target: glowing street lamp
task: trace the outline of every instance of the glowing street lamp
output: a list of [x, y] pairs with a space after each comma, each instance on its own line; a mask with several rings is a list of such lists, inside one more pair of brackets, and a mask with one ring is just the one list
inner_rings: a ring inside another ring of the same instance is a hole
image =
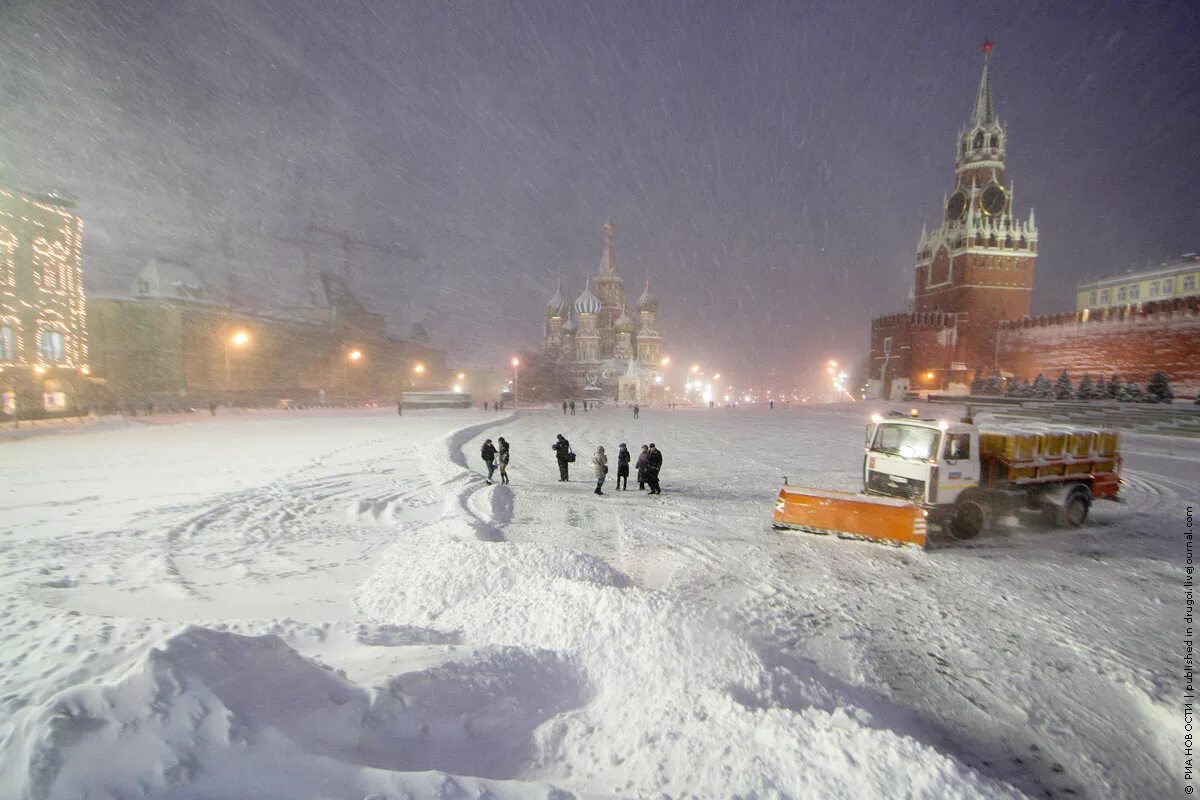
[[342, 362], [343, 370], [343, 388], [345, 396], [349, 398], [349, 367], [352, 365], [356, 366], [362, 363], [365, 357], [364, 352], [356, 347], [346, 351]]
[[693, 364], [689, 370], [693, 373], [699, 373], [701, 367], [697, 364]]
[[464, 381], [466, 377], [465, 373], [461, 372], [456, 375], [458, 381]]
[[226, 383], [226, 389], [231, 388], [232, 384], [229, 351], [231, 345], [239, 349], [244, 349], [250, 344], [250, 336], [248, 332], [244, 330], [238, 330], [225, 339], [223, 348]]
[[666, 355], [660, 359], [660, 365], [664, 367], [668, 366], [671, 362], [670, 356]]

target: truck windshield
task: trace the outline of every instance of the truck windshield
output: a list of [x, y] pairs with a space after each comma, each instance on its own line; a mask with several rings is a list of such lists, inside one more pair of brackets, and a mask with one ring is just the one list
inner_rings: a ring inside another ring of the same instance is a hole
[[889, 425], [885, 424], [878, 427], [871, 447], [872, 451], [909, 458], [927, 460], [935, 453], [939, 432], [928, 428], [905, 425]]

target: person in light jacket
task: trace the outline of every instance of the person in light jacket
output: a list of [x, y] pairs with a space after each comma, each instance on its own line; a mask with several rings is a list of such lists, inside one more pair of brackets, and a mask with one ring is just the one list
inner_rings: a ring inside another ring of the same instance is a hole
[[607, 458], [603, 445], [597, 448], [593, 458], [593, 463], [594, 473], [597, 483], [594, 493], [598, 495], [603, 495], [602, 488], [608, 472]]

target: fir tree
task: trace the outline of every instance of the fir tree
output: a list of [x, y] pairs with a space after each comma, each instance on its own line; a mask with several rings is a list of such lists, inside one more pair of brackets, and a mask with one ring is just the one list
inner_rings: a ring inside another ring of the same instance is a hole
[[1081, 400], [1089, 400], [1093, 399], [1094, 385], [1091, 378], [1090, 373], [1085, 373], [1077, 388], [1077, 398]]
[[984, 381], [981, 375], [978, 372], [970, 385], [970, 396], [981, 396], [983, 392]]
[[1123, 384], [1118, 376], [1115, 372], [1110, 378], [1105, 388], [1107, 398], [1112, 399], [1118, 399]]
[[1068, 400], [1073, 399], [1075, 393], [1068, 372], [1062, 371], [1053, 388], [1053, 397], [1057, 400]]
[[1048, 379], [1044, 374], [1039, 373], [1033, 382], [1031, 387], [1029, 396], [1034, 398], [1043, 399], [1049, 399], [1052, 395], [1052, 387]]
[[988, 377], [984, 383], [982, 393], [987, 396], [1001, 396], [1005, 394], [1003, 378], [997, 373], [994, 370]]
[[1166, 403], [1172, 402], [1173, 398], [1173, 393], [1170, 387], [1167, 375], [1162, 371], [1156, 371], [1151, 378], [1146, 388], [1147, 399], [1149, 402]]
[[1139, 384], [1129, 381], [1121, 386], [1118, 392], [1117, 399], [1120, 402], [1140, 402], [1143, 395], [1143, 390]]

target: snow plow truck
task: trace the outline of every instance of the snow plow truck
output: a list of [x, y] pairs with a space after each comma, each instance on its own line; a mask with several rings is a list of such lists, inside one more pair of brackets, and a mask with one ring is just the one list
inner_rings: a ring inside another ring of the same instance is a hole
[[867, 427], [862, 466], [863, 490], [858, 492], [803, 488], [785, 484], [778, 493], [773, 518], [774, 527], [925, 547], [928, 523], [936, 525], [957, 539], [972, 539], [986, 529], [995, 517], [1023, 511], [1040, 511], [1057, 527], [1080, 528], [1085, 522], [1094, 499], [1116, 499], [1120, 487], [1118, 440], [1116, 431], [1047, 426], [989, 427], [981, 429], [970, 423], [875, 415]]

